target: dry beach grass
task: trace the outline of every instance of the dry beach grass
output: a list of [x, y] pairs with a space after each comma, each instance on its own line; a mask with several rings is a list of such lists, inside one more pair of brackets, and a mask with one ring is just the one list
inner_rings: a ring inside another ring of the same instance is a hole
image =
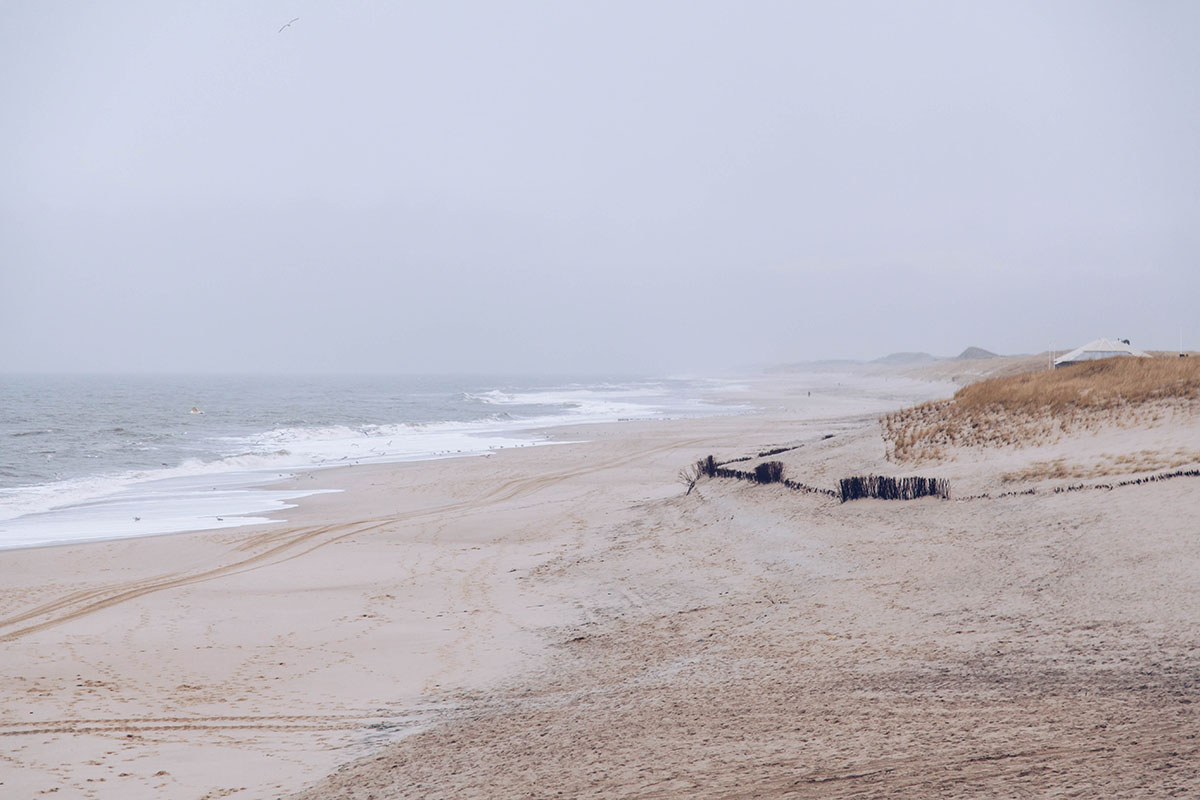
[[1191, 413], [1200, 401], [1200, 358], [1114, 358], [1052, 370], [1043, 370], [982, 380], [959, 389], [951, 399], [930, 402], [882, 417], [883, 430], [891, 458], [900, 463], [939, 459], [955, 448], [1030, 446], [1046, 443], [1070, 432], [1109, 424], [1140, 425], [1153, 423], [1178, 412]]

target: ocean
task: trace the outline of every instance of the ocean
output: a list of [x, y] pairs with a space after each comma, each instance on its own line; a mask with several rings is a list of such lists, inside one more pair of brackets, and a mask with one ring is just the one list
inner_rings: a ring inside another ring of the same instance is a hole
[[743, 407], [706, 401], [715, 392], [737, 389], [731, 384], [710, 380], [629, 378], [425, 377], [12, 376], [0, 376], [0, 549], [260, 524], [310, 492], [274, 490], [269, 485], [297, 471], [345, 465], [479, 455], [501, 448], [537, 445], [546, 441], [531, 431], [555, 425], [737, 413]]

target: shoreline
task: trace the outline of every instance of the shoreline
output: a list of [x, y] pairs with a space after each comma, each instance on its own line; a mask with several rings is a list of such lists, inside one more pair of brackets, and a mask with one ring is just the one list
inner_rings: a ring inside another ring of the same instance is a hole
[[[549, 444], [550, 432], [565, 428], [580, 428], [636, 422], [662, 422], [754, 413], [759, 409], [747, 402], [762, 385], [812, 384], [829, 404], [841, 394], [842, 381], [864, 393], [876, 393], [890, 381], [908, 382], [910, 394], [914, 385], [938, 385], [938, 381], [913, 380], [903, 375], [884, 375], [867, 370], [781, 375], [748, 375], [726, 378], [723, 386], [709, 386], [698, 395], [681, 401], [685, 406], [707, 405], [712, 409], [704, 413], [662, 413], [662, 409], [680, 405], [679, 397], [643, 416], [610, 419], [596, 418], [539, 417], [504, 422], [481, 420], [432, 424], [478, 428], [476, 449], [364, 458], [345, 454], [339, 461], [297, 465], [284, 464], [180, 474], [186, 465], [149, 470], [135, 479], [132, 475], [102, 474], [75, 480], [107, 482], [120, 487], [84, 500], [0, 520], [0, 533], [23, 533], [26, 540], [0, 546], [0, 550], [53, 546], [271, 525], [305, 496], [279, 492], [277, 486], [288, 485], [303, 493], [309, 485], [292, 479], [295, 475], [375, 464], [415, 463], [460, 457], [485, 456], [505, 450]], [[57, 540], [71, 526], [97, 526], [106, 532], [85, 538]], [[230, 456], [198, 466], [208, 467], [236, 457]], [[213, 497], [199, 490], [215, 483]], [[169, 484], [174, 488], [161, 496], [155, 494]], [[716, 379], [691, 379], [703, 385]], [[376, 452], [366, 439], [362, 446]], [[832, 414], [837, 407], [836, 402], [826, 410]], [[326, 485], [323, 490], [337, 490], [338, 486]], [[34, 491], [48, 487], [34, 486], [25, 490]], [[157, 507], [166, 500], [169, 510]], [[337, 463], [355, 457], [354, 463]], [[760, 400], [777, 392], [768, 391]]]
[[[643, 379], [627, 387], [571, 385], [510, 395], [497, 389], [477, 395], [464, 392], [462, 396], [486, 400], [497, 412], [491, 416], [465, 420], [451, 419], [421, 423], [369, 424], [352, 429], [343, 425], [299, 429], [297, 443], [289, 442], [297, 433], [288, 429], [238, 436], [248, 448], [252, 439], [260, 440], [256, 448], [199, 461], [190, 457], [181, 464], [80, 476], [56, 482], [0, 490], [11, 510], [27, 508], [23, 513], [0, 519], [0, 538], [11, 538], [0, 549], [9, 549], [223, 529], [268, 524], [297, 497], [272, 494], [272, 487], [290, 475], [355, 465], [417, 462], [478, 455], [540, 444], [545, 432], [559, 427], [745, 413], [750, 408], [728, 404], [729, 393], [709, 386], [693, 397], [674, 396], [650, 384], [679, 383], [680, 379]], [[504, 406], [515, 403], [524, 407], [547, 405], [545, 414], [509, 419]], [[84, 538], [72, 538], [71, 530], [86, 527], [101, 531]], [[551, 414], [551, 406], [577, 404], [573, 410]], [[74, 498], [60, 505], [44, 506], [60, 495]]]

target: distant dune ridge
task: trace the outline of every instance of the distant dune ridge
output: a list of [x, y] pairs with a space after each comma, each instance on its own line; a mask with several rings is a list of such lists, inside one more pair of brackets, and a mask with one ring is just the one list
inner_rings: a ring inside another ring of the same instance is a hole
[[943, 359], [924, 352], [896, 352], [873, 360], [871, 363], [890, 365], [914, 365], [934, 363]]
[[942, 364], [958, 361], [969, 361], [999, 358], [1011, 358], [977, 346], [969, 346], [956, 356], [939, 356], [923, 351], [901, 351], [892, 353], [866, 361], [855, 359], [825, 359], [787, 364], [768, 368], [767, 373], [775, 373], [797, 371], [826, 371], [836, 369], [860, 367], [909, 368]]

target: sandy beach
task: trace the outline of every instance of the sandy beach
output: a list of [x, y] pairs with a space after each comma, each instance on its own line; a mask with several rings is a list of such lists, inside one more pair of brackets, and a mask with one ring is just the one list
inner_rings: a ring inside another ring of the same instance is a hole
[[[299, 473], [293, 482], [345, 491], [308, 497], [281, 524], [0, 553], [0, 797], [110, 798], [693, 797], [1003, 797], [1190, 796], [1200, 792], [1196, 703], [1200, 694], [1199, 477], [1054, 493], [1055, 485], [1112, 483], [1104, 468], [1126, 478], [1197, 465], [1200, 429], [1191, 413], [1164, 416], [1143, 427], [1089, 430], [1085, 439], [972, 454], [918, 470], [953, 482], [956, 499], [852, 502], [738, 481], [702, 479], [688, 495], [677, 472], [708, 453], [727, 460], [781, 447], [787, 476], [823, 488], [850, 474], [912, 474], [916, 466], [889, 464], [877, 417], [923, 397], [905, 380], [893, 396], [803, 395], [795, 379], [778, 375], [755, 382], [747, 394], [762, 410], [738, 416], [589, 426], [551, 432], [559, 444], [499, 451], [492, 456]], [[1095, 477], [1059, 479], [1037, 466], [1070, 457], [1088, 461]]]

